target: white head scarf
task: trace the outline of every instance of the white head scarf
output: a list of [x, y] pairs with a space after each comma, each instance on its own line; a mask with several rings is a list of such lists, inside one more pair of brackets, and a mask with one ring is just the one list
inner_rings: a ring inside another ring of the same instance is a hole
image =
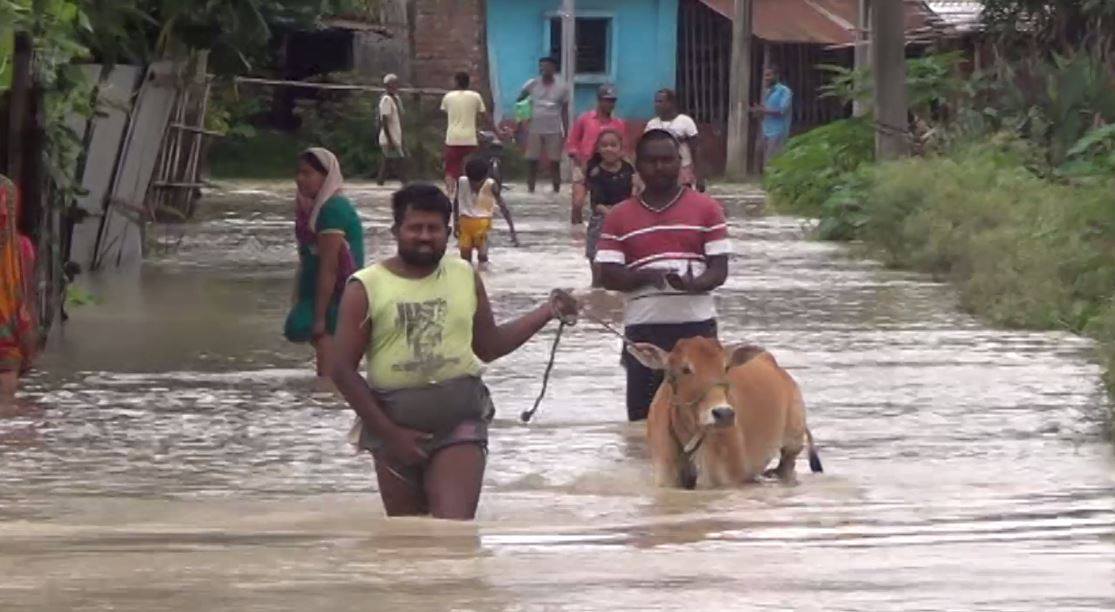
[[[309, 223], [311, 229], [315, 228], [319, 213], [325, 202], [342, 191], [343, 185], [343, 178], [338, 160], [333, 153], [323, 148], [311, 148], [304, 151], [313, 155], [326, 170], [326, 176], [321, 188], [313, 201]], [[296, 197], [297, 204], [300, 208], [309, 204], [308, 200], [299, 192]]]

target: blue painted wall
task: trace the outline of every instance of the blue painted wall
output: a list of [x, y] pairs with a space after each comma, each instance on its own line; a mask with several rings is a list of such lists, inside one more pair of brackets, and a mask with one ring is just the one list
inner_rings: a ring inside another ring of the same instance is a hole
[[[676, 74], [678, 0], [576, 0], [577, 16], [612, 18], [610, 71], [609, 78], [619, 89], [618, 114], [626, 120], [649, 119], [653, 114], [653, 95], [659, 88], [675, 86]], [[497, 103], [505, 116], [510, 116], [515, 99], [526, 81], [537, 74], [538, 58], [548, 52], [549, 30], [547, 16], [558, 11], [561, 0], [487, 0], [487, 33], [489, 61]], [[596, 87], [607, 78], [584, 76], [576, 84], [575, 101], [578, 114], [594, 107]]]

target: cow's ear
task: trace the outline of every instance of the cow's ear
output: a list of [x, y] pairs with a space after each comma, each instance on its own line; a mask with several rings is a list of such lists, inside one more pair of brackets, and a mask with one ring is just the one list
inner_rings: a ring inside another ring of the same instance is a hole
[[652, 344], [646, 343], [632, 343], [627, 345], [626, 350], [631, 355], [644, 366], [652, 370], [665, 370], [669, 353]]
[[726, 346], [724, 350], [726, 370], [742, 365], [766, 351], [762, 347], [745, 343], [738, 343]]

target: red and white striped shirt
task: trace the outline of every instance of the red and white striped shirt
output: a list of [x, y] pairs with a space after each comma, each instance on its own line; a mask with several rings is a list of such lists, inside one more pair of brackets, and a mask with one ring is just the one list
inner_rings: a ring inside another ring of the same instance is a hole
[[[712, 198], [685, 187], [677, 200], [660, 211], [652, 210], [638, 198], [631, 198], [616, 206], [606, 217], [598, 245], [596, 262], [603, 264], [621, 264], [632, 270], [646, 268], [663, 269], [685, 275], [689, 268], [696, 277], [705, 271], [708, 256], [729, 255], [731, 249], [722, 205]], [[712, 296], [708, 293], [692, 294], [679, 292], [667, 286], [663, 289], [644, 287], [627, 294], [625, 321], [626, 325], [698, 322], [716, 318], [716, 311]]]

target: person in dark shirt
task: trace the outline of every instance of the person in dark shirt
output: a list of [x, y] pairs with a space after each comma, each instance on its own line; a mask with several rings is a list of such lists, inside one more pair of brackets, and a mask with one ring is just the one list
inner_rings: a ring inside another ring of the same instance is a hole
[[598, 266], [594, 263], [597, 247], [605, 217], [613, 206], [631, 197], [634, 191], [636, 173], [633, 165], [623, 159], [623, 139], [620, 133], [612, 129], [605, 129], [600, 134], [597, 140], [594, 153], [586, 166], [586, 185], [589, 195], [592, 213], [588, 225], [586, 239], [586, 255], [590, 262], [592, 270], [592, 287], [599, 287], [601, 282]]

